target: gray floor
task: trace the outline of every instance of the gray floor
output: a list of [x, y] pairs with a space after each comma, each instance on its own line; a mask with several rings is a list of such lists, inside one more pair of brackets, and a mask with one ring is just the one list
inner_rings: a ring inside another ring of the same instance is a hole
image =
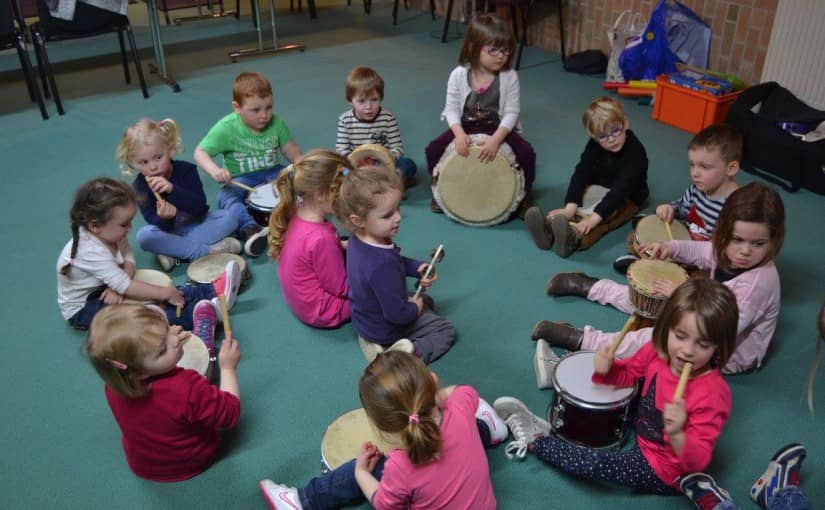
[[[455, 63], [459, 46], [455, 26], [448, 44], [438, 42], [442, 20], [431, 21], [427, 13], [402, 10], [400, 26], [391, 26], [391, 2], [377, 2], [369, 18], [357, 2], [353, 7], [322, 5], [319, 21], [309, 22], [307, 15], [278, 11], [281, 40], [306, 40], [307, 51], [229, 63], [226, 51], [255, 43], [248, 18], [201, 22], [164, 29], [170, 68], [184, 88], [179, 95], [149, 76], [151, 98], [144, 100], [135, 85], [125, 86], [116, 57], [77, 59], [76, 48], [52, 50], [67, 114], [43, 121], [28, 100], [12, 52], [0, 55], [0, 113], [5, 131], [0, 143], [5, 165], [0, 205], [5, 252], [0, 270], [7, 294], [2, 314], [8, 335], [0, 345], [3, 379], [0, 401], [6, 410], [1, 444], [0, 508], [264, 508], [256, 484], [262, 477], [297, 485], [318, 472], [321, 436], [332, 419], [358, 405], [356, 383], [364, 362], [349, 327], [320, 332], [301, 325], [286, 308], [277, 285], [275, 264], [263, 258], [249, 262], [254, 276], [235, 307], [233, 325], [244, 352], [239, 369], [243, 400], [242, 422], [227, 440], [227, 454], [208, 471], [190, 481], [165, 486], [134, 478], [123, 459], [118, 430], [104, 401], [102, 385], [80, 352], [84, 337], [61, 321], [55, 302], [55, 260], [70, 235], [67, 214], [73, 190], [82, 182], [98, 175], [119, 175], [113, 151], [125, 127], [142, 116], [176, 118], [182, 129], [187, 158], [210, 125], [229, 110], [231, 81], [240, 70], [259, 70], [269, 77], [275, 88], [275, 109], [284, 117], [302, 149], [333, 145], [336, 118], [345, 109], [343, 79], [354, 64], [375, 67], [387, 81], [385, 105], [399, 117], [408, 154], [423, 167], [425, 144], [445, 127], [439, 121], [448, 73]], [[397, 240], [407, 255], [423, 258], [441, 242], [447, 253], [433, 294], [442, 313], [456, 324], [460, 341], [433, 368], [445, 383], [471, 383], [490, 401], [501, 395], [516, 395], [542, 415], [553, 394], [535, 389], [529, 328], [542, 317], [617, 330], [625, 320], [619, 312], [577, 299], [550, 299], [544, 295], [545, 280], [558, 271], [583, 270], [595, 276], [614, 277], [610, 264], [623, 250], [624, 230], [610, 234], [591, 249], [566, 259], [535, 249], [520, 220], [487, 229], [468, 228], [430, 213], [428, 181], [422, 177], [403, 203], [404, 222]], [[734, 394], [733, 414], [719, 442], [711, 470], [745, 508], [756, 508], [748, 499], [747, 490], [776, 448], [796, 440], [810, 448], [802, 479], [816, 506], [824, 506], [823, 482], [825, 375], [814, 385], [818, 413], [811, 417], [802, 399], [816, 340], [815, 317], [823, 295], [825, 240], [820, 234], [824, 197], [804, 192], [782, 194], [787, 209], [788, 236], [778, 262], [783, 285], [783, 308], [772, 350], [764, 368], [756, 374], [728, 378]], [[539, 155], [535, 200], [545, 208], [561, 204], [568, 177], [586, 141], [580, 125], [581, 111], [590, 99], [602, 93], [599, 79], [563, 73], [557, 56], [529, 47], [521, 74], [523, 129]], [[530, 459], [522, 463], [505, 461], [502, 447], [487, 452], [499, 508], [693, 508], [686, 499], [635, 495], [625, 490], [575, 480]], [[651, 107], [625, 101], [632, 128], [646, 145], [651, 163], [649, 176], [654, 204], [675, 198], [687, 185], [686, 145], [691, 135], [650, 120]], [[139, 18], [146, 6], [132, 5], [146, 58], [151, 54], [145, 24]], [[82, 51], [106, 52], [117, 45], [114, 38], [80, 44]], [[138, 266], [156, 268], [153, 258], [138, 250]], [[172, 273], [178, 283], [185, 280], [183, 267]], [[211, 202], [218, 187], [206, 184]], [[754, 179], [741, 172], [740, 183]]]

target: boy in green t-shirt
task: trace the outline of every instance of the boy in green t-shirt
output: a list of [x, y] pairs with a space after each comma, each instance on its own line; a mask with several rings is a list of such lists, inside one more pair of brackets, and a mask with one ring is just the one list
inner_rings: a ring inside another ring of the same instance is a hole
[[[252, 187], [273, 181], [284, 166], [278, 162], [278, 149], [291, 163], [301, 156], [301, 150], [292, 139], [290, 132], [282, 118], [273, 112], [273, 92], [269, 82], [261, 73], [243, 72], [234, 80], [232, 106], [234, 111], [221, 119], [211, 128], [195, 150], [194, 158], [198, 165], [216, 181], [224, 185], [217, 195], [218, 208], [228, 210], [238, 218], [241, 238], [244, 242], [244, 251], [251, 256], [258, 256], [266, 252], [268, 229], [257, 224], [247, 210], [245, 202], [248, 192], [243, 189], [228, 184], [233, 181]], [[222, 155], [224, 167], [218, 166], [213, 158], [218, 155]]]

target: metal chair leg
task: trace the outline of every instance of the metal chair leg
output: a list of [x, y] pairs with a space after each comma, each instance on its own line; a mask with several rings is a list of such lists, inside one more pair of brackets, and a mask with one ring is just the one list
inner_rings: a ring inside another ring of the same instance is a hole
[[392, 13], [393, 19], [393, 25], [397, 25], [398, 12], [399, 4], [399, 0], [394, 0], [393, 5], [393, 9]]
[[42, 61], [42, 65], [50, 87], [54, 101], [60, 116], [65, 114], [56, 84], [54, 73], [47, 55], [47, 51], [43, 35], [39, 32], [34, 33], [35, 43], [40, 46], [40, 50]]
[[43, 88], [44, 97], [48, 99], [52, 97], [51, 96], [44, 64], [41, 50], [37, 41], [38, 35], [36, 35], [33, 28], [31, 31], [31, 37], [34, 48], [41, 84]]
[[33, 101], [37, 101], [43, 120], [48, 120], [49, 116], [46, 110], [43, 98], [40, 92], [28, 54], [26, 50], [24, 34], [17, 34], [17, 48], [18, 54], [30, 97]]
[[131, 80], [127, 57], [125, 47], [123, 36], [123, 31], [119, 30], [117, 33], [120, 48], [121, 56], [121, 60], [124, 72], [125, 80], [127, 84], [131, 84]]
[[443, 31], [442, 36], [442, 43], [445, 43], [446, 41], [449, 29], [449, 25], [451, 20], [451, 15], [453, 7], [453, 0], [448, 0], [447, 8], [445, 14], [445, 19]]
[[133, 32], [130, 24], [127, 24], [125, 28], [130, 45], [133, 59], [136, 69], [142, 92], [144, 99], [149, 97], [138, 51]]
[[430, 0], [430, 9], [431, 17], [433, 21], [436, 19], [435, 6], [435, 0]]

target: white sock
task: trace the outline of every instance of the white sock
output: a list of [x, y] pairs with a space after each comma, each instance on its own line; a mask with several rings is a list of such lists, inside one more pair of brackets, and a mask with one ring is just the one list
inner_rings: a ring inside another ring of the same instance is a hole
[[480, 397], [479, 402], [475, 417], [483, 421], [488, 427], [491, 437], [491, 443], [497, 444], [507, 439], [509, 432], [506, 424], [498, 415], [490, 404]]

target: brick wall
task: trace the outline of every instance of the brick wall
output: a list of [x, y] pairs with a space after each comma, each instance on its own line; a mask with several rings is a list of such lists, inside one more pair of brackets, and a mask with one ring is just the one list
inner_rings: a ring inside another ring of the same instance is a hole
[[[749, 82], [754, 83], [760, 80], [772, 28], [778, 0], [682, 0], [683, 4], [693, 10], [709, 24], [712, 30], [711, 56], [710, 65], [711, 69], [732, 73]], [[564, 0], [564, 16], [568, 54], [586, 49], [601, 49], [609, 54], [608, 30], [622, 11], [628, 9], [641, 13], [647, 20], [656, 0]], [[529, 19], [528, 42], [553, 51], [560, 50], [556, 0], [536, 0]]]

